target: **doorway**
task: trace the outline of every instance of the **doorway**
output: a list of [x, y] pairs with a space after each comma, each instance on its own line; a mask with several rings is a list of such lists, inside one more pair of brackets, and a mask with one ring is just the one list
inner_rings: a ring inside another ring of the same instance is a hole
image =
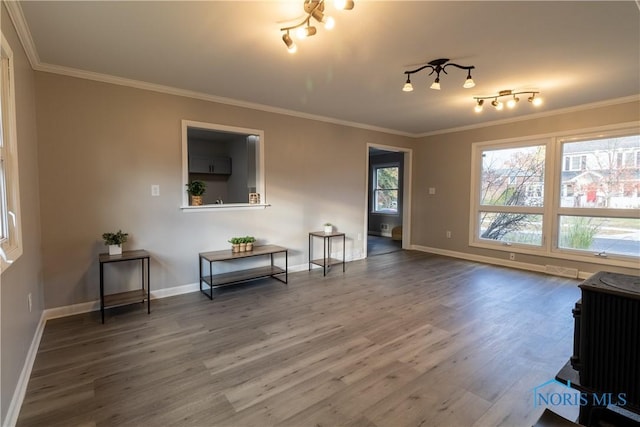
[[368, 166], [366, 220], [366, 257], [398, 251], [408, 247], [409, 197], [410, 193], [407, 189], [410, 181], [410, 174], [408, 170], [410, 166], [410, 150], [404, 151], [398, 148], [373, 145], [368, 145], [367, 150], [367, 162]]

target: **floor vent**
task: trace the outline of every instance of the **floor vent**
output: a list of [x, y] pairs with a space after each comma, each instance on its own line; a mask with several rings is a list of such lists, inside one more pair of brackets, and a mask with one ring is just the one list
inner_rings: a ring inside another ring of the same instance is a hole
[[552, 265], [545, 265], [545, 272], [549, 274], [559, 276], [571, 278], [578, 278], [578, 269], [574, 268], [570, 268]]

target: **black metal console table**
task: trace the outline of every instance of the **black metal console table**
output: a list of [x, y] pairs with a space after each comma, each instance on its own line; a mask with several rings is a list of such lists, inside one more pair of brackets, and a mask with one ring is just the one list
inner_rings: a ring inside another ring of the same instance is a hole
[[[309, 272], [313, 264], [323, 267], [323, 275], [326, 276], [328, 270], [333, 265], [342, 264], [343, 273], [345, 270], [345, 258], [346, 238], [345, 233], [337, 232], [325, 233], [321, 231], [309, 232]], [[331, 239], [335, 237], [342, 237], [343, 248], [342, 249], [342, 260], [335, 258], [331, 258]], [[313, 238], [323, 238], [323, 259], [313, 259]]]
[[[288, 249], [286, 248], [274, 245], [266, 245], [262, 246], [254, 246], [253, 251], [239, 252], [234, 252], [227, 250], [199, 253], [200, 291], [209, 297], [209, 299], [213, 299], [213, 288], [223, 286], [235, 284], [261, 278], [271, 277], [286, 284], [288, 281]], [[270, 265], [222, 273], [214, 274], [212, 265], [216, 262], [231, 261], [259, 256], [269, 256], [270, 261]], [[279, 267], [274, 264], [274, 254], [284, 254], [285, 262], [284, 268]], [[203, 261], [209, 262], [208, 276], [203, 268]], [[209, 285], [209, 294], [203, 289], [203, 283]], [[284, 274], [284, 280], [281, 278]]]
[[[150, 254], [145, 250], [134, 250], [130, 251], [124, 251], [119, 255], [110, 255], [106, 253], [99, 254], [100, 284], [100, 306], [102, 323], [104, 323], [104, 317], [105, 309], [111, 307], [126, 305], [147, 301], [147, 307], [148, 315], [150, 312]], [[136, 290], [105, 295], [104, 288], [104, 265], [110, 263], [129, 261], [136, 261], [141, 260], [141, 288]], [[146, 288], [145, 285], [145, 259], [146, 261]]]

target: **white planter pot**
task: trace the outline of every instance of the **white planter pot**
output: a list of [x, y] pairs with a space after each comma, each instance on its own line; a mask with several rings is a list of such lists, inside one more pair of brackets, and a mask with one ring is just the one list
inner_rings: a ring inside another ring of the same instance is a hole
[[325, 234], [329, 234], [333, 232], [333, 226], [329, 225], [328, 226], [324, 226], [324, 232]]
[[109, 245], [109, 255], [121, 255], [122, 253], [122, 246], [120, 245]]

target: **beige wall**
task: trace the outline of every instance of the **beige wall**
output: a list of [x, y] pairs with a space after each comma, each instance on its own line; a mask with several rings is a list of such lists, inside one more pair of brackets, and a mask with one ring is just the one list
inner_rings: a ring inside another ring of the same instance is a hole
[[[254, 235], [260, 243], [273, 243], [291, 248], [289, 266], [307, 265], [308, 232], [319, 229], [327, 220], [347, 234], [347, 257], [362, 257], [363, 241], [356, 239], [364, 230], [367, 143], [408, 147], [413, 141], [409, 138], [136, 89], [36, 71], [42, 225], [43, 271], [46, 307], [51, 308], [96, 300], [99, 294], [97, 254], [105, 250], [100, 236], [104, 232], [122, 230], [131, 233], [125, 248], [145, 248], [151, 252], [152, 291], [198, 282], [198, 252], [228, 248], [227, 240], [234, 235]], [[264, 130], [267, 202], [273, 205], [264, 210], [186, 213], [179, 209], [183, 188], [181, 184], [181, 119]], [[160, 184], [160, 197], [151, 197], [151, 184]]]
[[[1, 368], [0, 424], [4, 425], [11, 400], [14, 394], [19, 376], [24, 366], [25, 360], [43, 310], [41, 269], [39, 200], [35, 105], [34, 76], [3, 3], [0, 9], [2, 30], [14, 54], [16, 109], [19, 167], [20, 196], [23, 236], [23, 255], [0, 275], [1, 308], [0, 312]], [[28, 309], [27, 296], [32, 293], [33, 309], [31, 314]]]
[[[415, 245], [507, 260], [508, 252], [469, 247], [469, 228], [471, 149], [472, 143], [584, 129], [613, 124], [640, 120], [640, 102], [630, 102], [622, 104], [528, 120], [464, 131], [454, 132], [421, 138], [416, 141], [415, 152], [413, 184], [412, 243]], [[638, 274], [638, 270], [575, 262], [562, 259], [517, 254], [517, 261], [541, 265], [549, 264], [577, 268], [581, 271], [592, 272], [603, 270], [617, 271]], [[436, 187], [436, 195], [428, 195], [428, 187]], [[452, 230], [452, 239], [446, 239], [446, 230]]]

